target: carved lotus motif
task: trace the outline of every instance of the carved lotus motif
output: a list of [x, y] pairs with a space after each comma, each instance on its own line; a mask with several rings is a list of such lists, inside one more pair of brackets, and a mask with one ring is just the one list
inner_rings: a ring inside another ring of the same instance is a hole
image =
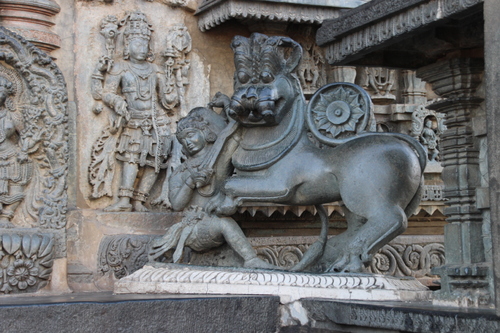
[[360, 104], [360, 94], [352, 91], [348, 91], [342, 87], [340, 87], [332, 91], [328, 91], [324, 94], [320, 94], [320, 99], [313, 110], [315, 120], [319, 130], [325, 133], [329, 133], [334, 139], [343, 132], [348, 131], [355, 131], [357, 122], [364, 114]]
[[312, 97], [306, 111], [306, 118], [309, 129], [314, 137], [322, 143], [331, 146], [335, 146], [346, 142], [351, 138], [363, 132], [374, 130], [373, 106], [369, 96], [361, 87], [348, 83], [332, 83], [324, 86], [317, 91]]
[[7, 272], [9, 284], [13, 286], [17, 286], [20, 290], [24, 290], [29, 286], [35, 285], [37, 281], [36, 277], [38, 276], [38, 268], [34, 267], [34, 262], [31, 260], [24, 260], [18, 259], [12, 265], [7, 268]]

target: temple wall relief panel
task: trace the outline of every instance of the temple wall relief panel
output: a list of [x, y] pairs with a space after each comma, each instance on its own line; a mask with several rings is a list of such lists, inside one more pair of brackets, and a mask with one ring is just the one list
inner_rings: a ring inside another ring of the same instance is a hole
[[[0, 31], [0, 237], [2, 241], [0, 248], [0, 286], [1, 293], [33, 292], [47, 285], [53, 273], [65, 280], [67, 208], [68, 204], [67, 183], [69, 154], [68, 137], [68, 114], [66, 85], [61, 71], [49, 56], [22, 37], [2, 27]], [[49, 288], [62, 290], [67, 287], [63, 282], [57, 286], [50, 285]]]

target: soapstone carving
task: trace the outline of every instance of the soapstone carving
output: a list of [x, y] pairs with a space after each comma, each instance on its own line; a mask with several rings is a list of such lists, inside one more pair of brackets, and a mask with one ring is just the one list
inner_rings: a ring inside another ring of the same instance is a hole
[[15, 108], [11, 97], [15, 92], [15, 87], [12, 82], [0, 76], [0, 158], [2, 162], [0, 164], [0, 202], [1, 206], [0, 221], [0, 226], [9, 226], [15, 211], [25, 196], [24, 192], [26, 185], [30, 182], [33, 172], [33, 166], [32, 161], [28, 156], [28, 152], [38, 140], [33, 142], [28, 141], [29, 138], [21, 135], [24, 129], [24, 123], [22, 115]]
[[[93, 76], [92, 91], [94, 99], [113, 110], [110, 123], [104, 130], [93, 146], [89, 171], [89, 180], [92, 186], [91, 199], [115, 195], [112, 186], [117, 161], [122, 162], [122, 168], [118, 193], [118, 201], [104, 209], [111, 212], [132, 211], [144, 212], [149, 210], [144, 204], [148, 200], [149, 194], [161, 171], [169, 168], [173, 136], [170, 129], [171, 117], [183, 96], [189, 64], [186, 55], [190, 49], [190, 37], [185, 28], [176, 27], [172, 30], [184, 37], [184, 43], [178, 43], [176, 39], [167, 44], [166, 59], [163, 69], [153, 63], [154, 55], [150, 42], [153, 30], [145, 15], [140, 12], [127, 13], [123, 20], [119, 21], [113, 16], [106, 17], [101, 24], [101, 34], [105, 37], [107, 54], [100, 58], [95, 72]], [[123, 60], [114, 62], [115, 39], [121, 28], [124, 44]], [[170, 205], [163, 197], [155, 203]], [[99, 114], [103, 108], [98, 107], [93, 110]]]
[[374, 67], [367, 67], [360, 73], [360, 77], [359, 79], [363, 88], [370, 92], [372, 100], [377, 100], [385, 103], [389, 103], [396, 100], [396, 96], [391, 93], [395, 89], [396, 80], [395, 82], [396, 74], [395, 70], [386, 68]]
[[[171, 256], [172, 262], [177, 263], [182, 262], [184, 247], [197, 251], [202, 251], [217, 247], [226, 242], [243, 258], [245, 267], [272, 269], [276, 267], [260, 259], [236, 222], [228, 217], [220, 217], [205, 212], [201, 209], [211, 197], [219, 191], [223, 180], [231, 174], [231, 168], [226, 168], [229, 164], [226, 160], [219, 161], [223, 168], [214, 163], [214, 158], [218, 156], [217, 152], [221, 147], [213, 144], [217, 139], [218, 133], [224, 134], [226, 123], [224, 118], [210, 109], [204, 108], [195, 108], [187, 116], [179, 121], [176, 136], [182, 146], [187, 159], [174, 171], [169, 180], [169, 198], [173, 209], [178, 211], [183, 210], [184, 215], [182, 221], [169, 228], [163, 237], [153, 240], [151, 246], [149, 254], [150, 261], [163, 257], [169, 250], [175, 250]], [[222, 156], [221, 159], [227, 159], [231, 156]]]
[[128, 275], [143, 267], [148, 262], [148, 251], [150, 242], [156, 236], [150, 235], [111, 235], [103, 238], [99, 246], [98, 257], [98, 272], [102, 275], [111, 272], [118, 279]]
[[446, 125], [444, 123], [445, 115], [435, 111], [426, 109], [425, 106], [419, 106], [412, 114], [412, 128], [411, 132], [412, 136], [421, 142], [427, 151], [428, 158], [429, 162], [435, 162], [439, 161], [439, 155], [438, 144], [440, 140], [440, 137], [446, 129]]
[[[316, 205], [321, 217], [322, 227], [320, 238], [309, 249], [294, 270], [313, 269], [324, 271], [361, 271], [378, 249], [405, 230], [408, 218], [415, 210], [420, 202], [426, 158], [426, 153], [421, 145], [409, 136], [392, 133], [369, 133], [374, 127], [373, 112], [369, 96], [358, 86], [345, 83], [327, 85], [314, 94], [307, 108], [295, 71], [301, 59], [302, 50], [299, 44], [287, 37], [269, 36], [254, 34], [249, 38], [236, 36], [231, 44], [235, 54], [235, 91], [228, 103], [220, 103], [231, 120], [224, 131], [220, 133], [214, 146], [222, 145], [219, 156], [213, 156], [222, 164], [225, 160], [234, 170], [205, 206], [206, 213], [227, 216], [234, 214], [240, 205], [255, 202], [266, 202], [290, 205]], [[327, 217], [322, 204], [342, 200], [349, 229], [340, 236], [327, 240]], [[309, 139], [311, 135], [323, 145], [318, 147]]]
[[165, 71], [167, 78], [168, 90], [172, 91], [176, 90], [178, 95], [178, 102], [181, 108], [180, 112], [184, 117], [187, 113], [185, 99], [185, 86], [189, 84], [188, 75], [190, 67], [190, 62], [187, 58], [187, 56], [191, 50], [192, 44], [191, 37], [187, 29], [183, 24], [179, 24], [172, 27], [169, 31], [167, 35], [166, 49], [164, 53], [165, 61]]
[[304, 51], [302, 60], [298, 68], [298, 74], [302, 88], [306, 93], [315, 91], [326, 83], [326, 62], [320, 48], [313, 42], [314, 38], [310, 38], [310, 40], [301, 43]]
[[20, 234], [14, 233], [0, 235], [0, 292], [7, 294], [12, 293], [34, 292], [43, 287], [48, 283], [52, 270], [54, 255], [54, 241], [52, 235], [40, 234]]
[[0, 32], [0, 227], [26, 226], [60, 229], [66, 226], [67, 188], [66, 180], [68, 163], [67, 98], [66, 86], [62, 74], [50, 57], [16, 34], [2, 28]]

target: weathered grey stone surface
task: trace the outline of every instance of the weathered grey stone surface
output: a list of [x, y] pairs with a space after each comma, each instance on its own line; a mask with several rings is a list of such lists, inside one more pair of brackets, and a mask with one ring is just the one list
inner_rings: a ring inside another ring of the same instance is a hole
[[486, 105], [488, 137], [488, 141], [489, 193], [489, 197], [491, 213], [491, 226], [493, 250], [493, 269], [495, 280], [495, 303], [498, 315], [500, 313], [500, 228], [500, 182], [500, 138], [499, 134], [500, 122], [499, 114], [500, 100], [500, 64], [498, 60], [500, 53], [500, 36], [498, 32], [500, 28], [500, 6], [496, 0], [486, 0], [484, 13], [485, 23], [485, 70], [486, 92], [487, 96]]
[[[445, 308], [433, 307], [428, 303], [420, 303], [406, 304], [397, 302], [384, 304], [378, 303], [356, 302], [351, 303], [335, 301], [303, 300], [302, 304], [307, 311], [311, 319], [315, 320], [313, 326], [325, 328], [334, 328], [344, 332], [375, 332], [387, 330], [391, 332], [423, 332], [446, 333], [485, 332], [497, 332], [500, 328], [500, 320], [492, 310], [470, 311], [462, 311]], [[352, 329], [343, 330], [347, 327]]]
[[42, 298], [26, 300], [2, 300], [4, 305], [0, 306], [0, 314], [3, 332], [35, 332], [39, 331], [54, 332], [170, 332], [174, 333], [199, 332], [275, 332], [278, 327], [278, 314], [279, 298], [266, 296], [218, 297], [167, 297], [129, 296], [123, 297], [107, 294], [75, 295], [52, 299]]

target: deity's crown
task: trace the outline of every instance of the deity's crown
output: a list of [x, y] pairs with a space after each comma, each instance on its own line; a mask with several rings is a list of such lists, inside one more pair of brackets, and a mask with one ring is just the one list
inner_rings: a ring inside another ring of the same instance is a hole
[[124, 34], [125, 40], [129, 41], [133, 39], [138, 38], [144, 39], [149, 41], [152, 31], [153, 31], [152, 26], [148, 23], [147, 18], [142, 12], [137, 11], [135, 12], [131, 12], [127, 14], [125, 18], [121, 21], [121, 25], [125, 25]]

